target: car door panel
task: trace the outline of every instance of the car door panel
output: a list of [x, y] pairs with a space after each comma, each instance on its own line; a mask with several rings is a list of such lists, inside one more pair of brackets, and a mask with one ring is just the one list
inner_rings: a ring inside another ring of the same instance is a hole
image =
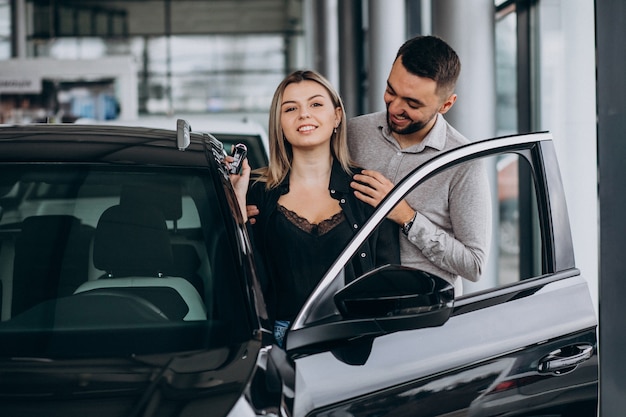
[[[521, 276], [522, 280], [467, 294], [456, 299], [451, 317], [439, 327], [409, 329], [369, 339], [357, 337], [339, 349], [304, 355], [294, 355], [296, 374], [296, 391], [294, 415], [337, 416], [469, 416], [518, 415], [594, 416], [597, 403], [597, 357], [596, 334], [597, 320], [587, 283], [575, 266], [566, 205], [554, 149], [548, 133], [530, 137], [518, 136], [473, 144], [432, 161], [413, 172], [424, 181], [450, 166], [505, 152], [516, 154], [527, 163], [534, 203], [537, 231], [523, 236], [533, 239], [534, 250], [540, 255], [519, 266], [532, 274]], [[315, 310], [323, 307], [328, 321], [328, 296], [339, 288], [331, 277], [340, 275], [338, 265], [334, 265], [306, 304], [293, 329], [296, 351], [299, 343], [315, 326]], [[391, 209], [396, 201], [412, 189], [409, 180], [404, 179], [373, 214], [373, 223], [379, 213]], [[345, 251], [339, 259], [348, 259]]]
[[[494, 382], [496, 378], [504, 374], [509, 361], [516, 359], [515, 369], [525, 369], [528, 375], [541, 376], [538, 370], [539, 361], [554, 350], [572, 345], [579, 339], [570, 337], [583, 330], [594, 336], [595, 332], [594, 312], [590, 301], [586, 282], [579, 276], [564, 280], [558, 280], [541, 286], [535, 293], [492, 306], [453, 316], [441, 327], [422, 329], [395, 333], [374, 339], [369, 357], [363, 365], [349, 365], [338, 359], [330, 351], [296, 359], [296, 392], [306, 391], [307, 408], [314, 409], [327, 407], [331, 404], [339, 404], [390, 387], [400, 387], [426, 379], [432, 384], [440, 384], [448, 388], [442, 392], [449, 396], [437, 414], [421, 413], [420, 403], [416, 402], [412, 415], [443, 415], [450, 400], [458, 395], [455, 380], [468, 377], [459, 370], [470, 364], [480, 364], [480, 371], [466, 372], [492, 375], [482, 378], [482, 384], [477, 384], [471, 394], [467, 393], [468, 386], [463, 385], [463, 395], [469, 397], [466, 407]], [[576, 369], [566, 377], [560, 377], [564, 388], [583, 371]], [[595, 338], [587, 336], [581, 340], [590, 346], [595, 347]], [[586, 384], [596, 384], [593, 374], [584, 378]], [[524, 350], [534, 350], [533, 354], [523, 355]]]
[[[559, 415], [567, 409], [579, 414], [593, 412], [597, 390], [595, 375], [597, 356], [580, 365], [579, 370], [562, 376], [540, 376], [524, 367], [530, 357], [540, 356], [545, 350], [563, 344], [589, 344], [594, 338], [593, 331], [573, 335], [530, 348], [524, 351], [518, 351], [462, 368], [453, 369], [442, 375], [421, 379], [322, 409], [309, 415], [329, 417], [338, 415], [361, 416], [462, 416], [525, 415], [534, 411], [539, 415]], [[572, 411], [574, 406], [578, 407], [578, 411]]]

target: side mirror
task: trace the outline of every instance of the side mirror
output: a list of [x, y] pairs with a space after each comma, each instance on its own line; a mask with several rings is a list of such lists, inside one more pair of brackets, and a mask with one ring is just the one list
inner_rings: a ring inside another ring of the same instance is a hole
[[454, 290], [453, 285], [441, 278], [420, 270], [396, 265], [387, 265], [369, 272], [336, 292], [333, 299], [337, 313], [331, 318], [312, 323], [301, 328], [290, 330], [287, 335], [286, 344], [288, 353], [310, 352], [333, 349], [355, 340], [367, 341], [388, 333], [443, 325], [452, 313], [454, 302]]
[[384, 330], [391, 332], [406, 329], [422, 327], [430, 327], [442, 325], [449, 318], [454, 302], [454, 290], [453, 285], [441, 278], [420, 270], [396, 265], [387, 265], [372, 271], [349, 284], [337, 293], [334, 298], [335, 303], [343, 318], [351, 320], [368, 319], [375, 319]]

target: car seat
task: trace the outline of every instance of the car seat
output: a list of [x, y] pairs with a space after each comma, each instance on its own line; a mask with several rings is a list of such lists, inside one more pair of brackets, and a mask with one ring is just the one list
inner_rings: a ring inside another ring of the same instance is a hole
[[[120, 198], [120, 205], [139, 204], [146, 204], [159, 208], [166, 220], [173, 222], [173, 235], [178, 234], [178, 227], [177, 223], [183, 216], [182, 199], [182, 187], [179, 181], [163, 179], [156, 183], [151, 182], [127, 184], [123, 186]], [[192, 244], [186, 243], [177, 240], [171, 242], [173, 257], [173, 268], [169, 272], [173, 275], [187, 279], [197, 290], [200, 294], [204, 293], [203, 279], [198, 272], [201, 262], [196, 249]]]
[[106, 272], [101, 278], [83, 283], [74, 294], [96, 291], [109, 292], [114, 291], [140, 296], [152, 303], [171, 320], [206, 320], [206, 309], [201, 297], [191, 283], [184, 278], [168, 276], [168, 272], [173, 270], [173, 254], [165, 218], [161, 211], [153, 206], [144, 204], [121, 204], [107, 208], [101, 216], [96, 227], [93, 245], [93, 259], [95, 267]]
[[28, 217], [23, 220], [20, 231], [15, 242], [14, 266], [13, 273], [11, 314], [14, 316], [44, 301], [72, 294], [79, 285], [87, 280], [87, 272], [89, 253], [89, 244], [93, 231], [92, 227], [82, 225], [79, 219], [70, 215], [43, 215]]

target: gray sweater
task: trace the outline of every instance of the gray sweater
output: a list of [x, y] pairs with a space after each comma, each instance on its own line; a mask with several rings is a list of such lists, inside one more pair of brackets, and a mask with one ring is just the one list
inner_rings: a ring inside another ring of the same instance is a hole
[[[486, 263], [490, 244], [492, 220], [491, 213], [491, 195], [486, 168], [483, 161], [461, 164], [426, 181], [409, 194], [406, 199], [409, 205], [418, 212], [408, 237], [400, 233], [401, 264], [427, 271], [443, 278], [454, 284], [457, 297], [463, 291], [459, 276], [472, 281], [478, 280]], [[352, 158], [361, 167], [378, 171], [396, 184], [417, 166], [447, 150], [470, 142], [446, 122], [443, 116], [439, 114], [435, 125], [421, 143], [402, 150], [387, 128], [386, 111], [352, 118], [348, 124], [348, 140]]]

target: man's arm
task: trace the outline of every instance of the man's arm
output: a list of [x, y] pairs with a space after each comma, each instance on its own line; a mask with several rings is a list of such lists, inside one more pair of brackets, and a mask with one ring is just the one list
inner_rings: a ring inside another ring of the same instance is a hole
[[448, 213], [451, 231], [446, 231], [424, 216], [415, 220], [421, 226], [410, 231], [408, 237], [410, 242], [418, 247], [427, 258], [443, 269], [475, 282], [479, 280], [487, 263], [492, 233], [492, 204], [491, 191], [484, 161], [480, 160], [462, 164], [457, 167], [457, 171], [448, 188]]
[[[480, 277], [486, 262], [491, 235], [491, 196], [485, 168], [481, 163], [472, 163], [463, 167], [455, 181], [446, 192], [448, 193], [448, 208], [442, 207], [437, 215], [449, 217], [449, 230], [435, 223], [423, 213], [411, 207], [405, 199], [391, 211], [388, 217], [400, 226], [411, 220], [414, 222], [408, 231], [408, 240], [420, 251], [421, 255], [438, 268], [476, 282]], [[373, 206], [377, 206], [393, 187], [393, 183], [376, 171], [366, 170], [360, 175], [356, 175], [352, 184], [357, 198]]]
[[260, 212], [257, 206], [255, 205], [246, 205], [247, 218], [250, 224], [255, 224], [256, 222], [256, 216], [258, 216]]

